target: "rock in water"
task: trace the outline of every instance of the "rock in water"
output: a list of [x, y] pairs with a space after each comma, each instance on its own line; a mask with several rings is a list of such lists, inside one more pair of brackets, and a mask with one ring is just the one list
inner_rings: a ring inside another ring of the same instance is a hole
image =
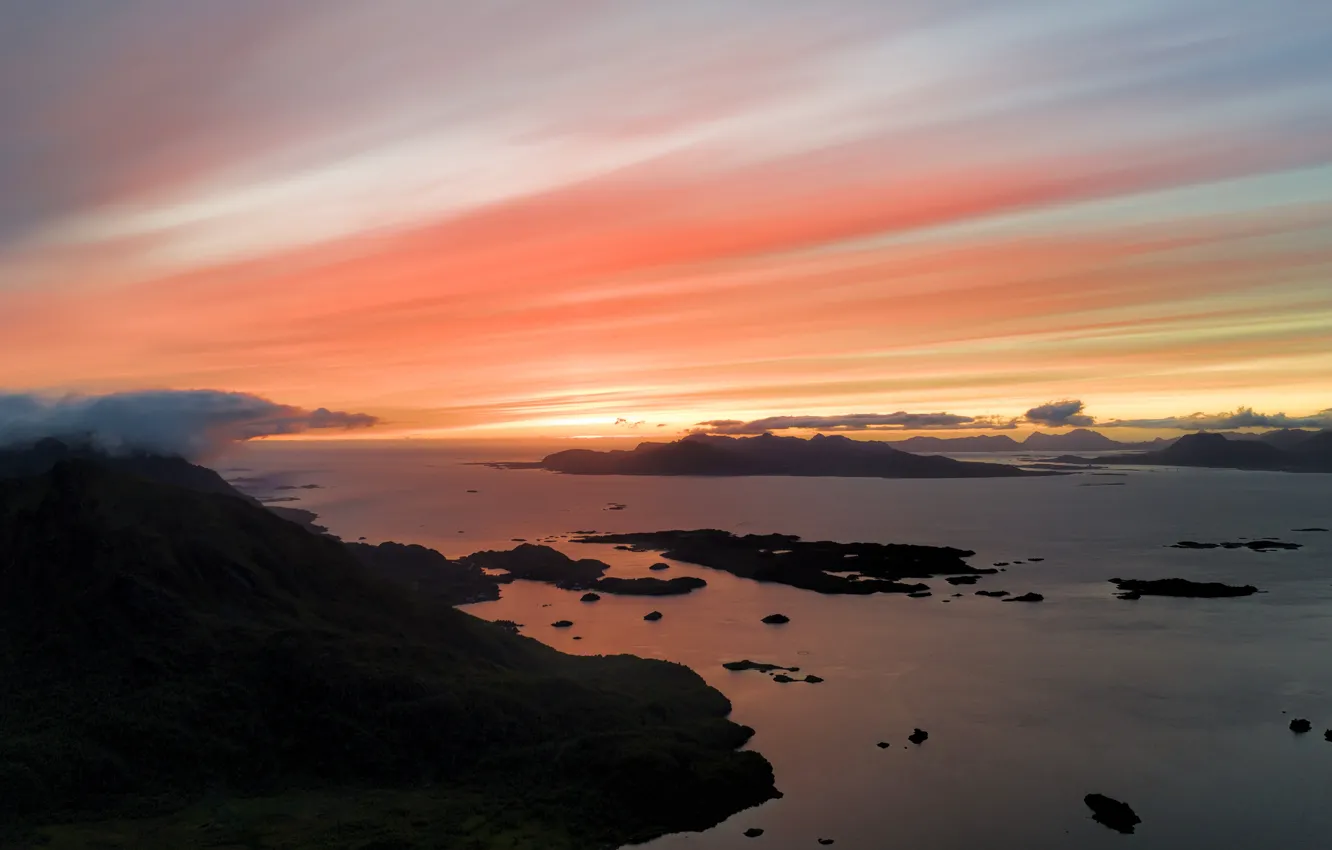
[[881, 749], [887, 749], [892, 745], [888, 742], [882, 742], [878, 742], [876, 746]]
[[818, 844], [823, 845], [831, 845], [835, 843], [834, 839], [826, 838], [818, 838], [817, 840]]
[[616, 594], [650, 596], [684, 595], [707, 585], [706, 580], [692, 576], [679, 576], [673, 579], [665, 580], [653, 577], [624, 578], [620, 577], [608, 577], [600, 579], [592, 585], [597, 590]]
[[1084, 796], [1084, 802], [1093, 811], [1093, 819], [1101, 824], [1124, 834], [1132, 834], [1141, 820], [1128, 804], [1100, 794], [1093, 793]]
[[1029, 592], [1024, 594], [1006, 599], [1002, 600], [1005, 602], [1040, 602], [1044, 600], [1043, 595], [1035, 592]]
[[789, 617], [783, 614], [775, 613], [767, 616], [762, 619], [762, 622], [766, 624], [784, 624], [789, 622]]
[[784, 667], [776, 664], [756, 662], [747, 659], [740, 661], [725, 662], [722, 666], [726, 669], [732, 671], [743, 671], [752, 670], [764, 673], [769, 673], [775, 671], [796, 672], [800, 671], [798, 667]]
[[1312, 727], [1309, 720], [1301, 718], [1297, 718], [1292, 720], [1289, 725], [1290, 730], [1297, 734], [1304, 734], [1310, 732]]
[[1332, 729], [1325, 730], [1325, 740], [1332, 743]]
[[666, 563], [658, 562], [660, 563], [655, 563], [650, 566], [648, 570], [655, 571], [662, 571], [670, 569], [670, 565]]
[[918, 745], [927, 740], [928, 736], [927, 732], [919, 728], [915, 728], [912, 734], [908, 736], [908, 740], [912, 743]]
[[600, 595], [594, 592], [588, 592], [581, 597], [580, 601], [585, 602], [595, 602], [601, 599]]
[[657, 621], [663, 618], [663, 614], [658, 611], [653, 611], [645, 615], [643, 619], [646, 621]]
[[806, 675], [804, 681], [808, 683], [820, 683], [824, 681], [824, 679], [820, 677], [813, 675]]
[[748, 828], [743, 834], [745, 837], [754, 838], [761, 836], [764, 832], [764, 830], [760, 828]]
[[572, 626], [574, 622], [567, 620], [559, 620], [552, 623], [552, 627], [557, 628], [567, 628]]

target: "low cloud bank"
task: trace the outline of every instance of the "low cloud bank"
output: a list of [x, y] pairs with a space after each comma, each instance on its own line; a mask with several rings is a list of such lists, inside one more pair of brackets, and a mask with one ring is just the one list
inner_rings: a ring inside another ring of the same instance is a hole
[[1111, 420], [1098, 423], [1098, 427], [1129, 427], [1149, 429], [1173, 429], [1195, 431], [1230, 431], [1248, 428], [1273, 428], [1311, 429], [1332, 428], [1332, 408], [1301, 416], [1291, 416], [1281, 412], [1270, 414], [1258, 412], [1249, 407], [1239, 407], [1235, 411], [1212, 414], [1199, 412], [1188, 415], [1155, 419]]
[[695, 432], [737, 436], [792, 430], [808, 430], [828, 432], [867, 431], [991, 430], [1012, 430], [1023, 424], [1049, 428], [1084, 427], [1200, 431], [1230, 431], [1254, 428], [1332, 428], [1332, 408], [1307, 415], [1293, 416], [1282, 413], [1265, 414], [1248, 407], [1215, 414], [1200, 413], [1152, 419], [1126, 419], [1100, 420], [1085, 412], [1085, 404], [1076, 398], [1048, 402], [1031, 408], [1021, 417], [971, 416], [948, 413], [868, 413], [835, 415], [773, 416], [754, 420], [716, 419], [697, 423]]
[[1080, 400], [1066, 399], [1047, 403], [1029, 409], [1025, 414], [1026, 422], [1049, 427], [1086, 427], [1095, 424], [1095, 418], [1084, 413], [1084, 403]]
[[145, 451], [197, 459], [212, 455], [234, 442], [314, 430], [366, 428], [378, 423], [375, 416], [317, 408], [312, 410], [277, 403], [252, 394], [210, 390], [123, 392], [97, 396], [82, 395], [48, 396], [26, 393], [0, 395], [0, 447], [29, 443], [48, 437], [71, 441], [87, 441], [109, 452]]

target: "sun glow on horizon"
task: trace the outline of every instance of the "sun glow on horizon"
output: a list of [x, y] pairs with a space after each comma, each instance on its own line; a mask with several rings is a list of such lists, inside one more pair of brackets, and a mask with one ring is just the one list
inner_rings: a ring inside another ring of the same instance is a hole
[[[1203, 21], [1181, 0], [1099, 7], [1001, 0], [983, 10], [856, 2], [774, 9], [765, 4], [618, 4], [588, 8], [523, 0], [512, 13], [463, 13], [456, 4], [407, 4], [377, 11], [352, 0], [303, 5], [217, 4], [204, 28], [191, 4], [124, 9], [92, 4], [62, 16], [37, 3], [11, 14], [23, 38], [0, 61], [7, 78], [25, 81], [0, 99], [0, 119], [14, 139], [0, 154], [0, 339], [19, 356], [0, 358], [0, 386], [11, 392], [232, 388], [297, 406], [368, 412], [383, 424], [351, 438], [678, 437], [706, 421], [902, 412], [1014, 417], [1048, 399], [1081, 398], [1100, 420], [1155, 420], [1243, 408], [1311, 414], [1332, 403], [1332, 101], [1325, 96], [1332, 55], [1308, 39], [1328, 26], [1318, 3], [1276, 0], [1276, 9], [1218, 2]], [[931, 431], [846, 432], [858, 439]]]

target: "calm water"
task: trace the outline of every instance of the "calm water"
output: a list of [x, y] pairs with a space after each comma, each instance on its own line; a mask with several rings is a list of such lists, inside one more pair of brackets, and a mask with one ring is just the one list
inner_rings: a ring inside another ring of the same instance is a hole
[[[587, 605], [574, 593], [523, 581], [504, 587], [502, 600], [470, 606], [476, 616], [522, 622], [525, 633], [573, 654], [628, 652], [687, 663], [732, 699], [735, 719], [758, 729], [752, 745], [772, 761], [784, 798], [738, 815], [710, 832], [665, 837], [653, 848], [808, 848], [827, 836], [840, 848], [964, 850], [983, 848], [1321, 848], [1332, 846], [1332, 745], [1321, 736], [1332, 717], [1332, 534], [1295, 534], [1294, 527], [1332, 526], [1332, 476], [1144, 469], [1125, 476], [953, 481], [748, 478], [725, 479], [578, 477], [462, 465], [470, 459], [530, 459], [541, 452], [404, 444], [266, 444], [247, 447], [217, 464], [229, 475], [265, 479], [252, 487], [318, 483], [323, 489], [293, 492], [343, 538], [419, 542], [455, 556], [576, 530], [627, 531], [708, 527], [829, 539], [952, 545], [977, 550], [975, 563], [1044, 557], [959, 589], [935, 580], [933, 598], [824, 596], [678, 564], [666, 575], [702, 575], [709, 587], [685, 597], [648, 600], [609, 596]], [[1231, 600], [1115, 599], [1107, 578], [1185, 578], [1256, 584], [1268, 594]], [[1081, 799], [1093, 791], [1128, 801], [1144, 820], [1136, 835], [1123, 837], [1091, 821]], [[1271, 535], [1306, 544], [1295, 552], [1193, 551], [1164, 548], [1179, 539], [1217, 540]], [[720, 663], [743, 658], [793, 665], [826, 678], [824, 684], [776, 684], [762, 674], [725, 672]], [[660, 557], [560, 541], [559, 549], [612, 563], [614, 575], [641, 575]], [[1010, 604], [972, 595], [976, 588], [1042, 592], [1044, 604]], [[1309, 717], [1316, 730], [1299, 738], [1286, 729], [1291, 717]], [[906, 737], [916, 725], [931, 733], [923, 747], [906, 746]], [[791, 616], [787, 626], [769, 627], [757, 621], [773, 611]], [[767, 830], [759, 840], [740, 836], [751, 825]], [[640, 619], [654, 607], [666, 615], [659, 623]], [[562, 617], [576, 622], [568, 631], [548, 627]]]

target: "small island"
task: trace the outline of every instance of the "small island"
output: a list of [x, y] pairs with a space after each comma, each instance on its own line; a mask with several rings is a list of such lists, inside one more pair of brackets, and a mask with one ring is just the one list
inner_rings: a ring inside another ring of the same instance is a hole
[[1193, 598], [1221, 598], [1246, 596], [1259, 593], [1259, 589], [1251, 585], [1234, 586], [1216, 582], [1197, 582], [1180, 578], [1171, 578], [1152, 580], [1145, 580], [1113, 578], [1109, 581], [1115, 584], [1121, 592], [1118, 598], [1133, 600], [1145, 595]]
[[826, 594], [927, 593], [930, 587], [913, 579], [941, 576], [977, 576], [999, 572], [996, 568], [973, 567], [964, 560], [976, 554], [972, 550], [908, 544], [846, 543], [801, 540], [798, 536], [777, 534], [739, 536], [723, 530], [703, 529], [594, 535], [573, 538], [573, 542], [584, 544], [624, 545], [635, 551], [658, 551], [671, 560], [713, 568], [756, 581], [778, 583]]
[[1245, 548], [1254, 551], [1295, 550], [1302, 548], [1302, 544], [1268, 538], [1244, 541], [1202, 542], [1188, 540], [1180, 541], [1170, 545], [1171, 548], [1203, 550], [1210, 549], [1227, 549], [1231, 550]]
[[800, 668], [796, 667], [784, 667], [776, 664], [757, 662], [745, 659], [740, 661], [726, 662], [722, 665], [724, 669], [737, 672], [750, 670], [765, 673], [770, 673], [774, 671], [791, 672], [798, 672]]
[[563, 589], [589, 591], [616, 595], [653, 596], [683, 595], [706, 586], [706, 580], [691, 576], [683, 576], [667, 579], [652, 577], [608, 577], [603, 574], [611, 567], [602, 561], [591, 559], [576, 560], [549, 546], [526, 543], [509, 550], [485, 550], [462, 558], [457, 562], [464, 570], [489, 571], [504, 571], [503, 575], [497, 577], [487, 571], [483, 574], [497, 581], [528, 580], [549, 583]]

